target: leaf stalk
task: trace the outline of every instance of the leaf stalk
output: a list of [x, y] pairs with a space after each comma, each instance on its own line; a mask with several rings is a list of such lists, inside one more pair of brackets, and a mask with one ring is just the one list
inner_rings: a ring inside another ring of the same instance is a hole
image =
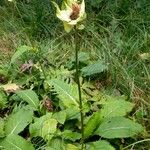
[[81, 150], [84, 150], [84, 119], [83, 108], [82, 99], [81, 88], [80, 81], [79, 66], [79, 61], [78, 57], [79, 59], [78, 55], [80, 48], [80, 38], [79, 34], [77, 30], [75, 30], [75, 37], [74, 35], [75, 39], [75, 59], [76, 75], [76, 80], [78, 87], [79, 104], [80, 111], [81, 125], [81, 136], [82, 134], [81, 141]]

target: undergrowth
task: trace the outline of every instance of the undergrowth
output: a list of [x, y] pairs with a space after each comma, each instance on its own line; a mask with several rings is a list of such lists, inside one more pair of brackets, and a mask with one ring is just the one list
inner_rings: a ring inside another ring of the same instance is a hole
[[[44, 149], [48, 150], [55, 149], [59, 150], [66, 149], [71, 150], [80, 148], [81, 132], [80, 120], [78, 104], [77, 88], [75, 78], [74, 37], [74, 33], [66, 34], [63, 30], [63, 25], [56, 19], [53, 8], [49, 0], [18, 0], [16, 4], [1, 0], [0, 5], [0, 85], [0, 146], [7, 150], [12, 149], [8, 142], [9, 141], [16, 145], [22, 142], [24, 147], [20, 146], [23, 150], [28, 149]], [[100, 149], [125, 149], [148, 150], [150, 146], [150, 138], [149, 134], [150, 130], [150, 57], [150, 40], [149, 42], [150, 34], [150, 7], [149, 0], [137, 0], [133, 1], [119, 0], [87, 0], [86, 5], [87, 13], [86, 28], [79, 34], [82, 41], [79, 57], [80, 65], [81, 85], [83, 98], [85, 122], [84, 121], [85, 133], [85, 140], [86, 148], [90, 150]], [[128, 127], [130, 126], [129, 130], [112, 131], [111, 128]], [[104, 132], [108, 130], [109, 128], [110, 132]]]

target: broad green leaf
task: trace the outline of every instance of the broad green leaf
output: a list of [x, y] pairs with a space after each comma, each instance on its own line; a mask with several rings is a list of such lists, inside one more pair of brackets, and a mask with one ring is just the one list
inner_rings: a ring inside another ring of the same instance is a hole
[[56, 133], [57, 127], [57, 123], [58, 123], [56, 119], [50, 118], [51, 119], [47, 119], [45, 122], [44, 120], [41, 131], [41, 135], [44, 139], [48, 140], [52, 140], [51, 139], [54, 135], [55, 131]]
[[81, 138], [81, 134], [77, 132], [74, 132], [70, 130], [64, 130], [66, 131], [62, 132], [62, 137], [65, 139], [73, 141], [73, 142], [80, 139]]
[[104, 118], [108, 118], [120, 116], [124, 116], [129, 112], [131, 111], [134, 105], [131, 103], [124, 100], [121, 100], [117, 99], [119, 100], [115, 99], [111, 99], [113, 100], [108, 100], [104, 103], [102, 104], [103, 106], [101, 110], [101, 116]]
[[16, 60], [20, 57], [26, 52], [32, 49], [32, 47], [27, 46], [23, 45], [25, 46], [21, 46], [17, 48], [17, 50], [13, 56], [12, 56], [10, 64], [11, 62], [11, 64], [15, 63]]
[[79, 150], [81, 149], [76, 146], [72, 144], [67, 144], [66, 149], [67, 150]]
[[102, 72], [107, 70], [108, 69], [107, 65], [106, 65], [100, 61], [98, 61], [85, 67], [81, 69], [81, 71], [84, 77], [85, 76], [91, 76]]
[[5, 106], [7, 102], [7, 97], [3, 91], [0, 91], [0, 108], [6, 107]]
[[93, 133], [97, 128], [100, 124], [101, 118], [101, 114], [99, 111], [94, 113], [86, 124], [85, 126], [84, 133], [85, 138], [89, 137], [89, 136], [93, 135]]
[[39, 106], [39, 100], [37, 95], [34, 91], [30, 90], [19, 90], [21, 91], [17, 91], [16, 93], [22, 100], [26, 102], [31, 106], [37, 110]]
[[30, 124], [29, 129], [29, 130], [31, 137], [42, 136], [42, 133], [41, 133], [43, 125], [44, 122], [52, 117], [52, 113], [49, 113], [39, 118], [35, 118], [34, 121], [34, 123]]
[[5, 135], [4, 129], [5, 123], [3, 118], [0, 118], [0, 138], [4, 137]]
[[5, 124], [5, 131], [7, 135], [16, 134], [17, 134], [24, 130], [25, 127], [30, 123], [31, 123], [33, 115], [33, 109], [32, 111], [29, 107], [25, 107], [21, 109], [15, 113], [10, 115], [9, 117], [8, 115], [8, 117]]
[[58, 93], [58, 96], [62, 102], [63, 102], [64, 106], [69, 107], [69, 108], [73, 106], [79, 106], [78, 101], [78, 94], [77, 94], [78, 92], [77, 85], [68, 84], [61, 80], [56, 79], [52, 79], [54, 80], [51, 80], [48, 82], [50, 86], [54, 86], [55, 91]]
[[68, 121], [69, 120], [76, 119], [80, 117], [80, 113], [78, 108], [76, 107], [70, 107], [72, 108], [67, 108], [65, 111], [67, 115], [66, 117]]
[[47, 150], [67, 150], [65, 148], [65, 144], [63, 140], [60, 138], [52, 138], [52, 139], [48, 144], [48, 146], [44, 149]]
[[87, 144], [87, 150], [115, 150], [110, 144], [110, 143], [104, 140], [99, 141], [93, 142]]
[[12, 135], [9, 135], [5, 138], [4, 139], [0, 144], [3, 148], [5, 150], [34, 150], [33, 146], [32, 144], [28, 142], [24, 139], [18, 135], [10, 134]]
[[66, 112], [64, 111], [59, 111], [61, 112], [57, 112], [53, 115], [53, 119], [54, 117], [59, 123], [64, 124], [64, 123], [66, 119]]
[[136, 123], [133, 121], [129, 119], [122, 117], [115, 117], [113, 118], [107, 119], [103, 122], [102, 123], [96, 131], [95, 134], [98, 135], [102, 136], [102, 137], [111, 139], [112, 138], [122, 138], [131, 137], [141, 132], [142, 132], [143, 128], [140, 124]]

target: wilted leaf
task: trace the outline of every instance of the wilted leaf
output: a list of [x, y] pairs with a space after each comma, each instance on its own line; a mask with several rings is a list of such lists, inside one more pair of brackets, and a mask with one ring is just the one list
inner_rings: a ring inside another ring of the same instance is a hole
[[97, 130], [96, 130], [95, 134], [98, 135], [102, 136], [102, 137], [111, 139], [112, 138], [122, 138], [131, 137], [141, 132], [142, 132], [143, 128], [140, 124], [136, 123], [133, 121], [129, 119], [122, 117], [115, 117], [113, 118], [107, 119], [103, 122], [101, 124]]
[[33, 110], [29, 109], [31, 108], [25, 107], [21, 109], [17, 112], [13, 114], [12, 114], [9, 116], [8, 117], [5, 124], [5, 131], [7, 135], [13, 134], [17, 134], [24, 130], [25, 127], [30, 123], [31, 123], [33, 115]]
[[21, 88], [16, 84], [14, 83], [9, 83], [5, 85], [1, 85], [0, 88], [1, 88], [7, 93], [13, 93]]
[[5, 150], [34, 150], [33, 146], [32, 144], [28, 142], [24, 139], [18, 135], [10, 134], [12, 135], [9, 135], [5, 138], [4, 139], [0, 144], [3, 148]]
[[19, 90], [21, 91], [17, 91], [16, 93], [22, 100], [26, 102], [31, 106], [36, 109], [38, 109], [39, 105], [39, 100], [37, 95], [34, 91], [30, 90]]
[[150, 52], [148, 53], [143, 53], [138, 56], [143, 60], [150, 60]]

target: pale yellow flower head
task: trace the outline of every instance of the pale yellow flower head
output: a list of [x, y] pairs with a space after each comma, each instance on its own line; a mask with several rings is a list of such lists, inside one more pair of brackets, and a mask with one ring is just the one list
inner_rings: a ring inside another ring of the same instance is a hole
[[75, 26], [78, 29], [83, 29], [84, 27], [85, 26], [80, 23], [86, 18], [85, 8], [85, 4], [84, 0], [80, 3], [79, 4], [78, 0], [64, 0], [62, 5], [62, 9], [60, 9], [58, 5], [54, 2], [53, 3], [56, 8], [56, 15], [59, 19], [63, 21], [65, 31], [68, 32], [70, 32]]

